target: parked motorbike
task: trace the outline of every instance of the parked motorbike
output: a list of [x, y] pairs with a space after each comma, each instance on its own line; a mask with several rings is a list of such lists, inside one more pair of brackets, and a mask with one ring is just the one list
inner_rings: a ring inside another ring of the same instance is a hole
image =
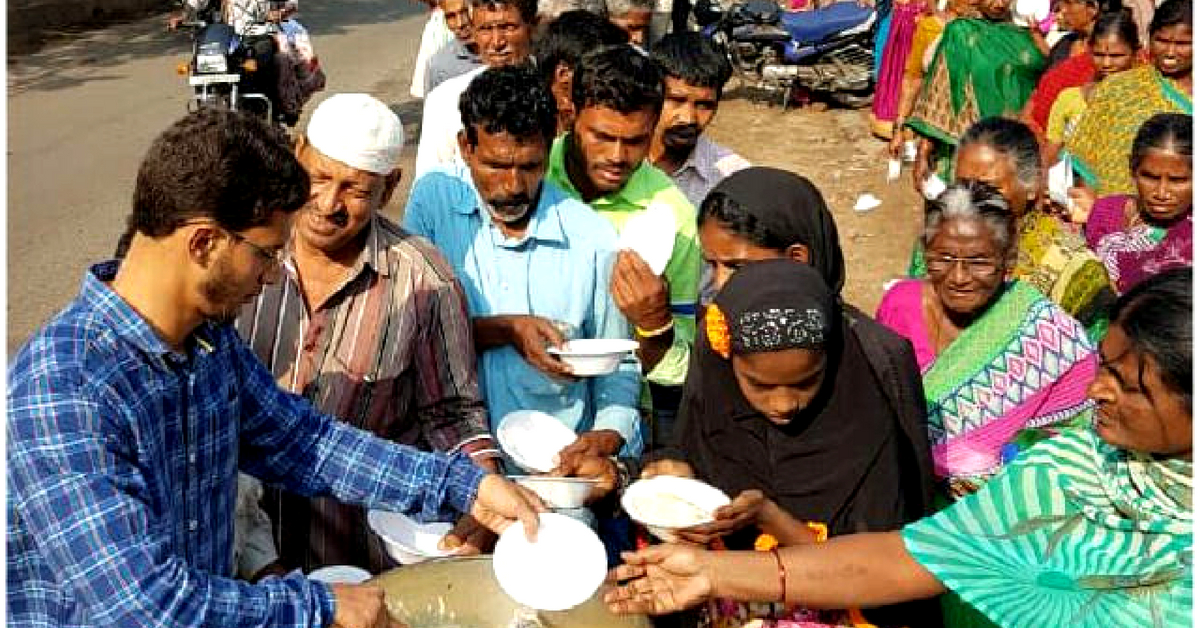
[[[274, 35], [278, 30], [278, 23], [264, 22], [251, 25], [243, 36], [239, 36], [231, 25], [221, 21], [220, 2], [209, 2], [211, 6], [194, 12], [190, 19], [180, 23], [179, 27], [190, 31], [192, 35], [192, 51], [190, 60], [177, 69], [180, 75], [186, 75], [193, 96], [188, 101], [188, 111], [206, 107], [220, 107], [232, 110], [248, 110], [272, 123], [283, 125], [290, 124], [279, 113], [275, 98], [277, 76], [275, 56], [280, 53]], [[283, 5], [273, 1], [270, 5]]]
[[790, 102], [795, 89], [799, 87], [850, 108], [861, 108], [871, 104], [874, 86], [872, 75], [875, 10], [850, 1], [838, 2], [823, 8], [802, 12], [785, 12], [775, 0], [736, 0], [726, 9], [714, 0], [698, 0], [693, 10], [701, 31], [723, 47], [736, 73], [745, 83], [773, 91], [781, 91], [784, 108]]

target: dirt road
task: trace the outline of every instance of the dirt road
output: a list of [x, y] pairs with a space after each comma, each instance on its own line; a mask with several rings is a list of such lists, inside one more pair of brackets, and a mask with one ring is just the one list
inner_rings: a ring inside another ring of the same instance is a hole
[[[161, 15], [53, 40], [37, 51], [8, 58], [8, 317], [6, 345], [10, 353], [75, 294], [87, 264], [109, 257], [128, 211], [137, 165], [153, 137], [184, 112], [187, 94], [183, 80], [174, 73], [175, 64], [186, 58], [188, 43], [184, 35], [165, 33]], [[823, 190], [837, 217], [849, 269], [846, 299], [871, 312], [877, 303], [882, 282], [901, 271], [919, 220], [915, 195], [902, 184], [885, 185], [881, 143], [868, 137], [860, 112], [788, 110], [751, 103], [734, 95], [723, 104], [711, 133], [753, 162], [791, 169], [809, 177]], [[416, 6], [404, 0], [305, 0], [300, 18], [312, 31], [315, 47], [330, 78], [326, 92], [318, 95], [309, 110], [328, 93], [355, 91], [371, 93], [393, 106], [405, 122], [409, 141], [405, 165], [411, 169], [421, 107], [407, 93], [423, 17]], [[882, 206], [863, 214], [851, 210], [859, 194], [870, 192], [882, 200]], [[387, 211], [397, 217], [406, 196], [406, 183]]]

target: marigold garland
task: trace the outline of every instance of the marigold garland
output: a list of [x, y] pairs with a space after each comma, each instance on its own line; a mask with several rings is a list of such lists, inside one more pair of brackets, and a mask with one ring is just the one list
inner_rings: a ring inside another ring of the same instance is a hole
[[707, 308], [705, 318], [706, 335], [709, 343], [713, 350], [724, 359], [730, 359], [730, 334], [726, 319], [716, 304], [710, 304]]

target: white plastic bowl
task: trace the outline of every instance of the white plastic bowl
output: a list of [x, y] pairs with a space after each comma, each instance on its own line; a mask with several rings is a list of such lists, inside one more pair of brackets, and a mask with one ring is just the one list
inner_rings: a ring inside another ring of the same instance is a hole
[[416, 564], [435, 558], [449, 556], [452, 552], [441, 550], [438, 546], [440, 541], [453, 527], [451, 523], [437, 522], [421, 524], [403, 514], [373, 509], [368, 512], [368, 525], [384, 542], [388, 555], [401, 564]]
[[549, 353], [556, 356], [570, 367], [574, 375], [581, 377], [605, 375], [614, 372], [623, 359], [638, 348], [637, 341], [622, 339], [579, 339], [566, 342], [562, 347], [552, 347], [548, 349]]
[[370, 579], [371, 575], [368, 571], [351, 565], [333, 565], [320, 568], [313, 571], [306, 576], [310, 579], [324, 582], [330, 584], [358, 584]]
[[598, 484], [598, 480], [587, 478], [575, 478], [540, 476], [512, 476], [511, 479], [535, 492], [550, 508], [565, 509], [583, 507], [586, 499], [592, 488]]
[[717, 488], [695, 479], [672, 476], [656, 476], [649, 479], [636, 481], [627, 488], [621, 500], [621, 505], [631, 518], [646, 526], [651, 533], [664, 541], [673, 542], [677, 540], [674, 531], [713, 522], [713, 511], [730, 503], [730, 498]]
[[497, 429], [497, 437], [502, 448], [522, 469], [530, 472], [543, 473], [551, 471], [555, 467], [554, 457], [565, 447], [575, 442], [577, 437], [575, 433], [556, 418], [548, 414], [532, 410], [521, 410], [510, 413], [503, 418]]

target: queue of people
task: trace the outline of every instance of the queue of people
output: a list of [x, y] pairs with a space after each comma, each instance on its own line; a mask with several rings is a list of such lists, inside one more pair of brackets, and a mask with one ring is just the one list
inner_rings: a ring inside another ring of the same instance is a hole
[[[8, 370], [8, 622], [20, 626], [171, 625], [391, 626], [380, 588], [307, 580], [315, 568], [349, 564], [377, 574], [397, 566], [366, 522], [367, 507], [455, 523], [441, 545], [459, 555], [490, 553], [498, 533], [517, 522], [533, 537], [544, 502], [504, 476], [516, 469], [496, 442], [497, 424], [514, 410], [544, 411], [576, 434], [550, 473], [596, 481], [579, 517], [600, 531], [613, 566], [605, 599], [613, 612], [670, 615], [674, 625], [859, 626], [1187, 625], [1191, 612], [1192, 145], [1190, 0], [1164, 0], [1141, 32], [1136, 12], [1089, 0], [1059, 0], [1056, 14], [1067, 36], [1051, 45], [1037, 24], [1015, 24], [1012, 0], [893, 4], [872, 123], [895, 155], [915, 136], [917, 190], [936, 175], [948, 184], [911, 217], [923, 227], [906, 276], [888, 285], [873, 317], [842, 297], [851, 269], [823, 193], [802, 175], [752, 163], [706, 136], [733, 69], [718, 45], [696, 32], [647, 37], [653, 2], [541, 6], [533, 0], [440, 0], [422, 38], [412, 90], [425, 98], [415, 174], [404, 181], [404, 123], [386, 104], [367, 94], [336, 94], [323, 101], [294, 140], [246, 114], [202, 109], [173, 124], [153, 142], [137, 174], [132, 210], [114, 258], [87, 269], [79, 295], [25, 344]], [[615, 500], [634, 478], [699, 478], [731, 498], [711, 519], [650, 548]], [[631, 339], [638, 349], [609, 375], [580, 378], [552, 349], [572, 339]], [[382, 212], [402, 183], [411, 189], [400, 222]], [[1066, 196], [1050, 172], [1060, 161], [1073, 178]], [[665, 251], [659, 268], [627, 242]], [[639, 233], [651, 215], [674, 226]]]

